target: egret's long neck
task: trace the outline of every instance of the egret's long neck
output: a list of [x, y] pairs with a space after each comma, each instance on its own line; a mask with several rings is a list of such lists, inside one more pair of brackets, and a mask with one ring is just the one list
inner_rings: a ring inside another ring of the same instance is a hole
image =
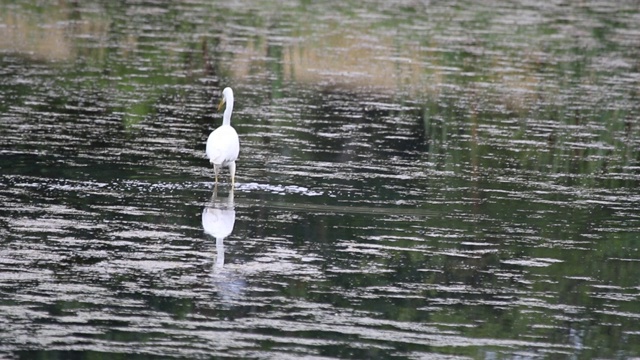
[[226, 98], [226, 106], [223, 117], [223, 125], [230, 125], [231, 117], [233, 109], [234, 103], [234, 99], [232, 94]]

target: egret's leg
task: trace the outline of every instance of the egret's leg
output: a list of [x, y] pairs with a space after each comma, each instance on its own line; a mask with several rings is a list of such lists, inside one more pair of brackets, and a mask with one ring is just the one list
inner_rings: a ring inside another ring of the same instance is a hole
[[232, 183], [232, 187], [236, 186], [235, 185], [235, 177], [236, 165], [234, 160], [233, 162], [229, 163], [229, 169], [231, 176]]
[[219, 166], [215, 164], [213, 164], [215, 177], [215, 184], [219, 183], [218, 182]]

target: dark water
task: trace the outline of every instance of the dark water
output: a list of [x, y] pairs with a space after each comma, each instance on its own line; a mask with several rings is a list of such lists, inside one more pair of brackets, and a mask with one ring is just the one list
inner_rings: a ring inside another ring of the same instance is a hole
[[[640, 12], [635, 2], [591, 2], [543, 4], [536, 2], [417, 2], [233, 2], [66, 2], [32, 5], [3, 1], [0, 19], [0, 353], [11, 358], [147, 358], [151, 357], [495, 359], [510, 358], [631, 358], [640, 356], [640, 62]], [[242, 141], [234, 192], [225, 177], [214, 192], [213, 171], [203, 153], [207, 134], [222, 122], [214, 107], [224, 86], [233, 86], [237, 100], [232, 121]]]

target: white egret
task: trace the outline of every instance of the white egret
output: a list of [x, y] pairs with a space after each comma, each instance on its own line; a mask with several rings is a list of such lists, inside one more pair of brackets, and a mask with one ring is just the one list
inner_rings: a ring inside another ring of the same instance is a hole
[[236, 166], [235, 162], [238, 157], [240, 148], [238, 135], [235, 129], [230, 124], [234, 103], [234, 98], [232, 89], [229, 86], [222, 91], [223, 97], [218, 106], [218, 112], [226, 102], [226, 106], [223, 117], [223, 124], [211, 133], [208, 138], [206, 146], [206, 153], [214, 169], [215, 177], [215, 183], [218, 184], [218, 175], [221, 167], [228, 166], [231, 176], [232, 188], [235, 184], [235, 174]]

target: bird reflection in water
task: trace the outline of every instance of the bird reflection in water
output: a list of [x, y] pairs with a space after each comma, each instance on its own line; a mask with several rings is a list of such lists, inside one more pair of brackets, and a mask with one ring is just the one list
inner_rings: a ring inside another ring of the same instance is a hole
[[212, 274], [214, 283], [219, 286], [220, 294], [225, 299], [230, 300], [239, 295], [245, 285], [244, 280], [239, 278], [234, 272], [224, 269], [225, 257], [224, 239], [232, 233], [235, 223], [234, 192], [232, 187], [227, 198], [219, 198], [217, 192], [217, 185], [216, 185], [210, 200], [205, 206], [202, 212], [202, 226], [205, 233], [216, 239], [216, 256]]

